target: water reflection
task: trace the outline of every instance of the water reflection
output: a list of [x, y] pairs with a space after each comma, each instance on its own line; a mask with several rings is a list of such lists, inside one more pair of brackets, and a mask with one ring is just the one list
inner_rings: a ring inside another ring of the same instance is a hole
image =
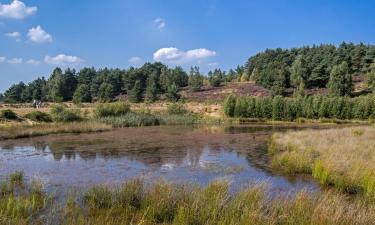
[[47, 186], [82, 186], [105, 183], [121, 183], [125, 180], [135, 176], [142, 176], [152, 180], [163, 178], [174, 181], [195, 182], [203, 185], [217, 178], [225, 177], [231, 180], [235, 186], [239, 187], [247, 183], [257, 181], [268, 181], [273, 189], [289, 190], [300, 189], [305, 187], [313, 189], [317, 188], [316, 184], [310, 180], [302, 177], [292, 178], [283, 176], [272, 170], [267, 155], [267, 141], [273, 132], [292, 128], [280, 128], [261, 125], [257, 126], [235, 126], [227, 127], [215, 126], [193, 127], [185, 126], [134, 128], [118, 129], [113, 131], [93, 134], [67, 135], [60, 135], [0, 142], [0, 174], [3, 176], [15, 170], [24, 170], [28, 177], [37, 176], [45, 180]]

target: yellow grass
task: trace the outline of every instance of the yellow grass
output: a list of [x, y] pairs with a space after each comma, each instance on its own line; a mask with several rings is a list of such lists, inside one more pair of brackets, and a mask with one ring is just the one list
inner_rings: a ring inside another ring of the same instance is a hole
[[104, 131], [112, 129], [111, 125], [106, 125], [102, 123], [94, 122], [75, 122], [73, 123], [50, 123], [36, 124], [18, 123], [14, 123], [0, 124], [0, 140], [1, 140], [30, 137], [41, 136], [52, 134], [63, 133], [78, 133], [93, 132], [97, 132]]
[[375, 195], [375, 127], [369, 126], [363, 126], [359, 127], [352, 127], [337, 129], [299, 131], [275, 134], [272, 138], [270, 146], [270, 152], [272, 156], [274, 165], [281, 168], [290, 173], [310, 173], [323, 184], [329, 185], [333, 185], [340, 190], [351, 193], [356, 193], [360, 192], [373, 196]]

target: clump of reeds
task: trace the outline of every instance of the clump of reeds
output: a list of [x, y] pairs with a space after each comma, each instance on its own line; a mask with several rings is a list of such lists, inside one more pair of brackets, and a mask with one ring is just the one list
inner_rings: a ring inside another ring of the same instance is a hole
[[273, 135], [269, 149], [275, 166], [279, 167], [290, 173], [310, 173], [324, 185], [332, 185], [342, 191], [352, 193], [361, 193], [367, 196], [375, 197], [375, 127], [367, 126], [369, 127], [352, 127], [335, 129], [294, 131]]

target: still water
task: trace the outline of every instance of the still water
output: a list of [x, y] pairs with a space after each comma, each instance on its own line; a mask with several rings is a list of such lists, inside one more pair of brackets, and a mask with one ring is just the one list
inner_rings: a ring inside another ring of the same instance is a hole
[[0, 142], [0, 178], [4, 178], [8, 174], [17, 170], [23, 170], [27, 179], [39, 179], [47, 189], [60, 188], [80, 188], [98, 184], [117, 185], [134, 177], [141, 177], [148, 181], [154, 181], [164, 179], [173, 182], [195, 183], [203, 186], [216, 179], [225, 179], [230, 181], [234, 190], [238, 189], [251, 183], [266, 182], [272, 191], [291, 192], [305, 189], [313, 191], [319, 189], [318, 185], [307, 176], [288, 176], [272, 169], [270, 160], [267, 154], [267, 146], [270, 136], [275, 132], [283, 132], [287, 130], [301, 128], [289, 127], [279, 127], [264, 125], [243, 126], [169, 126], [117, 129], [109, 132], [73, 135], [57, 135], [34, 138], [13, 140]]

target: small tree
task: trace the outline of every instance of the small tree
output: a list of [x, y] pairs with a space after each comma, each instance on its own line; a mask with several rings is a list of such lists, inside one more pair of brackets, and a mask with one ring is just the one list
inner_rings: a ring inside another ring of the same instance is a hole
[[129, 100], [134, 103], [138, 103], [142, 101], [143, 97], [142, 85], [140, 81], [138, 80], [137, 80], [134, 85], [132, 89], [130, 90], [128, 94], [129, 94]]
[[224, 114], [229, 117], [233, 117], [234, 116], [234, 112], [236, 104], [236, 97], [232, 95], [229, 95], [224, 102]]
[[173, 85], [169, 86], [166, 94], [166, 97], [169, 101], [176, 102], [181, 98], [180, 94], [178, 92], [178, 88], [175, 84], [171, 84]]
[[191, 90], [194, 92], [199, 91], [203, 85], [204, 78], [202, 74], [200, 72], [198, 67], [192, 67], [190, 72], [189, 79], [189, 83], [188, 81]]
[[148, 79], [147, 82], [146, 93], [145, 97], [147, 102], [155, 102], [157, 99], [157, 95], [159, 91], [158, 84], [158, 82], [156, 74], [153, 73]]
[[102, 83], [99, 88], [98, 96], [100, 100], [101, 101], [106, 102], [111, 101], [114, 97], [114, 89], [112, 85], [108, 83]]
[[80, 84], [74, 93], [73, 97], [73, 101], [74, 103], [91, 102], [91, 97], [90, 90], [89, 86], [85, 84]]
[[372, 90], [370, 91], [375, 92], [375, 62], [371, 65], [371, 69], [370, 71], [367, 75], [367, 81], [368, 87]]
[[330, 78], [328, 83], [328, 87], [330, 92], [333, 96], [340, 96], [351, 95], [351, 94], [353, 87], [352, 78], [349, 72], [349, 68], [348, 63], [344, 61], [340, 65], [336, 66], [333, 66], [333, 67], [330, 74]]

